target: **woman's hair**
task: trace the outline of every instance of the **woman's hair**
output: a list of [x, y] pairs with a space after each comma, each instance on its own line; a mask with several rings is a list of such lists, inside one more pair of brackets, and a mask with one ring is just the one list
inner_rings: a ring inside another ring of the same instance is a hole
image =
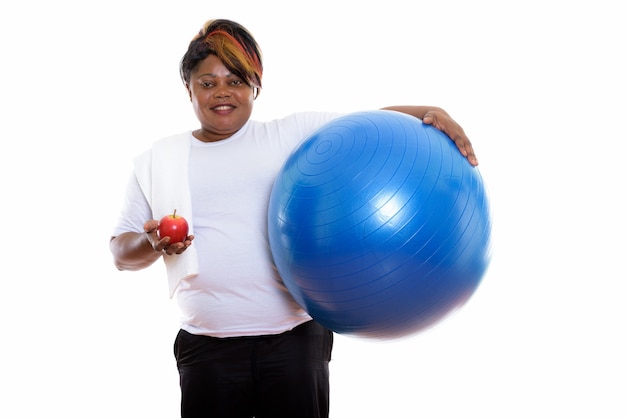
[[190, 82], [191, 74], [201, 61], [211, 54], [216, 55], [231, 72], [236, 75], [253, 88], [260, 88], [263, 68], [260, 48], [248, 30], [236, 22], [224, 19], [214, 19], [206, 22], [200, 31], [191, 41], [187, 50], [180, 63], [180, 74], [185, 85]]

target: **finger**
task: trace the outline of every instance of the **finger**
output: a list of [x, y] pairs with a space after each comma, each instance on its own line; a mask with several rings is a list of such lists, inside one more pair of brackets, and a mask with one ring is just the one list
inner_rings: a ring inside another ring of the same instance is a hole
[[476, 166], [478, 165], [478, 161], [473, 148], [472, 144], [467, 140], [455, 142], [456, 145], [462, 155], [467, 158], [471, 165]]
[[166, 254], [169, 255], [178, 254], [179, 252], [179, 248], [176, 244], [172, 244], [164, 247], [162, 251]]
[[473, 150], [474, 149], [470, 147], [470, 151], [468, 153], [467, 158], [471, 165], [474, 166], [478, 166], [479, 163], [477, 158]]
[[168, 249], [171, 245], [170, 244], [171, 237], [167, 236], [160, 240], [153, 241], [153, 246], [154, 250], [158, 252], [163, 251], [169, 254]]
[[437, 121], [437, 115], [434, 111], [429, 111], [423, 116], [422, 121], [424, 124], [433, 125], [439, 129]]

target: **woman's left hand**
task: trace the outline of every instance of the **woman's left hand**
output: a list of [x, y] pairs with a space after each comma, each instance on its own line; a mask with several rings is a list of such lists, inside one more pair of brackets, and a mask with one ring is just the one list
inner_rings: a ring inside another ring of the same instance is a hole
[[435, 127], [448, 135], [455, 144], [463, 156], [465, 156], [472, 166], [478, 166], [478, 161], [473, 149], [471, 142], [460, 125], [451, 118], [449, 114], [442, 109], [436, 108], [428, 111], [422, 118], [423, 123], [431, 125]]

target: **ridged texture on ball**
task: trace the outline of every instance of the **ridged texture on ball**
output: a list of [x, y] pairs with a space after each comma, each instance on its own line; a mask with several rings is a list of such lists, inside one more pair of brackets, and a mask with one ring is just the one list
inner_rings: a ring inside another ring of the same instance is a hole
[[268, 218], [269, 239], [272, 253], [282, 279], [297, 302], [315, 319], [335, 332], [373, 338], [393, 338], [409, 335], [435, 324], [468, 300], [478, 286], [488, 264], [491, 225], [487, 195], [479, 171], [469, 164], [446, 135], [417, 119], [401, 113], [380, 110], [350, 114], [330, 122], [311, 135], [287, 160], [275, 182], [270, 199]]

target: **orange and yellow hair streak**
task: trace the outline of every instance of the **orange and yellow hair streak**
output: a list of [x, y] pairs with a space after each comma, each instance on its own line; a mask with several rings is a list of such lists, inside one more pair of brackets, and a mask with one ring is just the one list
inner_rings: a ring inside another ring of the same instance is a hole
[[212, 31], [205, 35], [207, 29], [210, 29], [212, 21], [209, 21], [194, 39], [203, 38], [208, 47], [217, 55], [227, 68], [240, 73], [251, 86], [261, 88], [262, 71], [263, 71], [259, 48], [251, 37], [246, 40], [239, 36], [234, 35], [220, 28]]

